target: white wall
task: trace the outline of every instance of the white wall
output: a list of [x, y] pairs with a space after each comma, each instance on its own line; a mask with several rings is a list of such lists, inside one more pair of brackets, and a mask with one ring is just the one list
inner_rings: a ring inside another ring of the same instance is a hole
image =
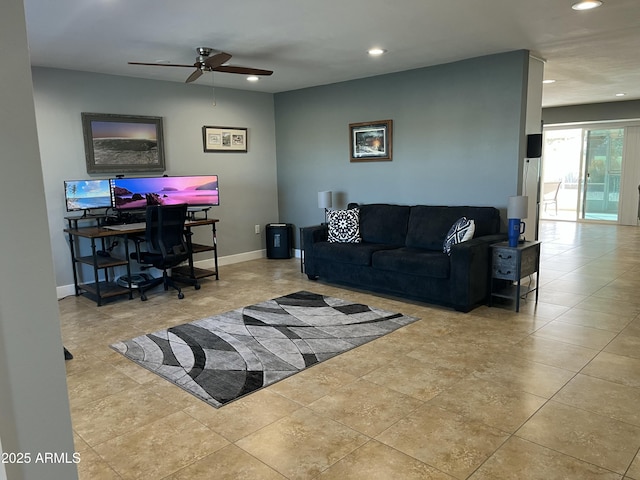
[[[272, 94], [216, 88], [216, 106], [212, 107], [211, 85], [183, 84], [45, 68], [33, 68], [36, 113], [43, 163], [44, 179], [52, 246], [55, 260], [56, 285], [69, 287], [73, 282], [68, 242], [62, 230], [66, 227], [63, 184], [64, 179], [87, 179], [81, 116], [81, 112], [110, 113], [155, 116], [163, 117], [166, 165], [166, 175], [218, 174], [219, 179], [221, 206], [212, 208], [210, 215], [221, 220], [218, 226], [219, 256], [232, 258], [261, 253], [265, 248], [263, 235], [254, 234], [254, 226], [278, 221], [274, 112]], [[202, 129], [203, 125], [248, 127], [248, 153], [207, 153], [203, 152]], [[207, 229], [197, 229], [195, 241], [206, 242]], [[106, 178], [113, 175], [94, 175], [93, 178]], [[203, 254], [200, 259], [211, 257]]]
[[[542, 97], [544, 69], [544, 62], [537, 58], [531, 56], [529, 60], [527, 95], [526, 135], [542, 133]], [[522, 188], [522, 194], [528, 196], [528, 218], [525, 222], [526, 226], [525, 237], [528, 240], [532, 240], [536, 237], [537, 227], [536, 223], [538, 212], [538, 192], [541, 187], [538, 181], [541, 176], [542, 162], [540, 158], [525, 160]]]
[[[5, 0], [2, 5], [0, 20], [0, 106], [0, 162], [2, 169], [0, 180], [0, 273], [0, 401], [0, 433], [3, 451], [28, 453], [34, 457], [39, 453], [53, 452], [72, 456], [74, 448], [67, 392], [63, 350], [56, 297], [51, 247], [49, 239], [41, 163], [39, 154], [31, 74], [23, 4], [22, 0]], [[51, 480], [70, 480], [78, 478], [75, 464], [47, 464], [34, 462], [27, 464], [6, 463], [6, 476], [12, 480], [46, 479]]]

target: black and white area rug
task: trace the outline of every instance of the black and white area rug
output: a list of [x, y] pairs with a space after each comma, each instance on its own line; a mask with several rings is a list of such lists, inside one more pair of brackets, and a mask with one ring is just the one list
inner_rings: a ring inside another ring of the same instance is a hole
[[111, 347], [133, 361], [166, 379], [217, 408], [254, 391], [283, 379], [313, 365], [389, 333], [419, 319], [361, 304], [304, 291], [278, 298], [113, 344]]

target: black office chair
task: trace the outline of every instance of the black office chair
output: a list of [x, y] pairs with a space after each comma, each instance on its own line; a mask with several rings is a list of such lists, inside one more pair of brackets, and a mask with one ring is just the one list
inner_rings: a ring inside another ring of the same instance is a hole
[[[155, 278], [138, 285], [141, 300], [146, 302], [147, 298], [145, 292], [163, 283], [165, 291], [171, 287], [177, 290], [179, 299], [185, 298], [180, 288], [175, 282], [173, 278], [169, 276], [167, 270], [177, 266], [189, 259], [190, 255], [185, 237], [185, 223], [187, 211], [187, 204], [178, 205], [154, 205], [146, 207], [146, 230], [144, 240], [146, 251], [141, 250], [141, 238], [136, 241], [136, 252], [131, 254], [132, 258], [136, 260], [145, 268], [153, 267], [163, 270], [163, 278]], [[193, 285], [197, 291], [200, 287], [196, 279], [185, 278], [178, 281]]]

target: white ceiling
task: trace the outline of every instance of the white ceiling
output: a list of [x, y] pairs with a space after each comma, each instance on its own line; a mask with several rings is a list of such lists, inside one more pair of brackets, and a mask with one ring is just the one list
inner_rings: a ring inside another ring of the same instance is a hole
[[[549, 106], [640, 99], [640, 0], [605, 0], [602, 7], [589, 11], [573, 11], [570, 0], [238, 0], [24, 0], [32, 65], [180, 82], [184, 82], [193, 69], [127, 65], [128, 61], [192, 64], [196, 59], [195, 47], [206, 46], [233, 54], [230, 64], [273, 70], [274, 74], [252, 85], [243, 75], [215, 73], [213, 80], [217, 86], [274, 93], [450, 62], [484, 55], [524, 49], [545, 60], [545, 78], [557, 81], [543, 88], [543, 106]], [[374, 45], [388, 51], [380, 58], [369, 58], [365, 52]], [[196, 84], [212, 84], [212, 73], [205, 73]], [[615, 97], [623, 91], [626, 97]]]

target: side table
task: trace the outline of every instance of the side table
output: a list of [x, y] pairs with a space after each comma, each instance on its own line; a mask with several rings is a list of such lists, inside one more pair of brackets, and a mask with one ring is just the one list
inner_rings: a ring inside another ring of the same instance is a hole
[[[510, 247], [507, 241], [491, 245], [492, 251], [491, 290], [489, 302], [491, 307], [493, 297], [507, 298], [515, 300], [515, 311], [519, 312], [521, 296], [535, 291], [535, 300], [537, 304], [538, 297], [540, 254], [541, 241], [525, 241], [514, 247]], [[535, 283], [533, 286], [529, 285], [522, 292], [521, 279], [536, 273]]]

